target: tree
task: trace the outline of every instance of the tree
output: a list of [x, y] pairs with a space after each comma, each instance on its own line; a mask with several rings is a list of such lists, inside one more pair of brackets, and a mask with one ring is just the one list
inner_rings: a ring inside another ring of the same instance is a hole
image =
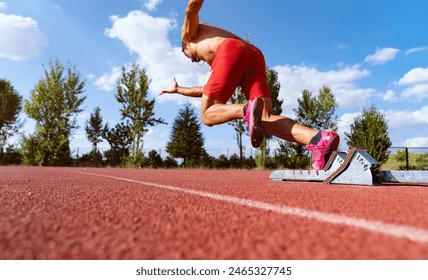
[[[281, 87], [280, 83], [278, 80], [278, 74], [276, 70], [266, 67], [266, 73], [267, 81], [271, 97], [272, 107], [272, 113], [275, 115], [281, 115], [282, 109], [283, 100], [279, 98], [280, 87]], [[272, 138], [273, 137], [269, 135], [265, 135], [265, 137], [258, 150], [260, 151], [256, 152], [255, 159], [257, 166], [262, 168], [266, 168], [266, 164], [269, 157], [270, 150], [269, 147], [269, 143]]]
[[282, 114], [282, 110], [283, 100], [279, 98], [280, 87], [281, 87], [280, 83], [278, 80], [278, 72], [275, 70], [268, 67], [267, 66], [266, 72], [268, 85], [269, 87], [272, 102], [272, 106], [273, 114], [276, 115], [280, 115]]
[[170, 156], [167, 156], [163, 162], [163, 167], [166, 168], [170, 169], [171, 168], [177, 168], [178, 166], [178, 164], [176, 160]]
[[85, 154], [80, 158], [78, 160], [78, 164], [79, 166], [98, 167], [104, 166], [103, 157], [101, 153], [97, 150], [91, 150], [89, 153]]
[[183, 166], [187, 166], [189, 161], [198, 162], [205, 151], [204, 146], [204, 139], [201, 130], [201, 126], [196, 113], [188, 102], [181, 110], [180, 108], [178, 115], [175, 119], [170, 138], [170, 140], [167, 144], [166, 151], [175, 158], [183, 158]]
[[417, 168], [419, 169], [428, 170], [428, 153], [423, 153], [425, 154], [420, 154], [416, 159]]
[[213, 167], [217, 169], [226, 169], [230, 168], [230, 162], [226, 155], [222, 154], [218, 158], [213, 161]]
[[[230, 125], [234, 127], [235, 132], [235, 136], [234, 138], [236, 139], [239, 151], [239, 157], [241, 165], [242, 165], [243, 158], [244, 152], [243, 135], [246, 133], [247, 129], [246, 122], [242, 119], [237, 119], [229, 122], [228, 125]], [[238, 88], [237, 88], [232, 96], [228, 101], [232, 104], [242, 104], [246, 103], [246, 99], [240, 87]]]
[[148, 155], [144, 160], [144, 165], [145, 167], [156, 168], [154, 169], [159, 168], [163, 166], [163, 161], [161, 155], [155, 150], [151, 150], [148, 154]]
[[103, 140], [104, 131], [107, 127], [103, 127], [102, 121], [103, 122], [101, 114], [101, 110], [99, 106], [94, 109], [94, 113], [91, 112], [90, 119], [85, 122], [85, 131], [88, 139], [92, 144], [92, 151], [82, 157], [81, 162], [86, 161], [86, 165], [94, 166], [97, 167], [102, 165], [103, 161], [102, 154], [98, 150], [98, 143], [101, 143]]
[[316, 129], [320, 130], [322, 129], [337, 130], [338, 117], [333, 115], [338, 106], [336, 102], [335, 98], [329, 87], [324, 86], [319, 92], [319, 95], [316, 97], [312, 97], [312, 93], [305, 89], [302, 93], [302, 98], [298, 98], [298, 108], [293, 110], [295, 113], [297, 122], [303, 125]]
[[122, 70], [122, 75], [117, 84], [117, 93], [115, 96], [117, 101], [122, 104], [121, 114], [122, 120], [129, 119], [130, 121], [130, 133], [132, 141], [131, 148], [129, 163], [134, 166], [139, 167], [143, 164], [143, 136], [148, 130], [148, 128], [157, 124], [166, 124], [164, 120], [160, 118], [154, 118], [154, 111], [155, 100], [148, 100], [147, 95], [150, 81], [146, 73], [145, 69], [140, 69], [137, 64], [134, 64], [128, 73], [123, 65]]
[[43, 163], [45, 155], [40, 146], [42, 146], [40, 144], [42, 140], [36, 135], [28, 135], [30, 136], [23, 135], [21, 139], [21, 147], [20, 152], [22, 156], [22, 160], [23, 164], [28, 165], [40, 165]]
[[334, 115], [336, 110], [338, 106], [335, 98], [329, 87], [324, 86], [319, 92], [318, 98], [319, 114], [318, 122], [315, 127], [319, 129], [326, 129], [330, 130], [337, 131], [338, 117], [337, 115]]
[[[298, 99], [298, 108], [293, 109], [296, 115], [296, 121], [301, 124], [315, 129], [322, 130], [328, 129], [331, 130], [337, 130], [338, 117], [333, 115], [338, 106], [334, 96], [329, 87], [324, 86], [324, 87], [320, 89], [318, 96], [313, 97], [311, 92], [307, 90], [303, 90], [302, 97]], [[304, 145], [288, 142], [282, 142], [278, 151], [278, 156], [284, 157], [278, 161], [282, 166], [289, 168], [304, 168], [309, 165], [310, 161], [304, 149]]]
[[129, 152], [132, 141], [132, 138], [130, 134], [129, 122], [125, 123], [118, 123], [114, 128], [109, 129], [108, 124], [105, 125], [103, 138], [109, 143], [110, 149], [104, 152], [104, 156], [106, 159], [106, 164], [111, 166], [115, 166], [124, 165], [125, 159], [129, 156]]
[[353, 125], [352, 123], [350, 133], [345, 133], [347, 142], [348, 145], [367, 149], [368, 153], [381, 164], [387, 162], [389, 155], [389, 149], [392, 145], [392, 144], [388, 135], [388, 125], [384, 115], [377, 110], [374, 105], [367, 109], [363, 109], [362, 116], [355, 118]]
[[405, 159], [408, 158], [408, 152], [405, 148], [404, 150], [398, 150], [395, 157], [397, 161], [403, 162], [407, 160]]
[[[43, 165], [68, 165], [71, 161], [69, 143], [69, 139], [78, 127], [77, 122], [77, 114], [82, 111], [81, 107], [87, 96], [82, 96], [86, 82], [80, 80], [80, 75], [75, 69], [69, 66], [66, 68], [60, 64], [59, 59], [49, 61], [49, 69], [45, 69], [45, 77], [39, 81], [31, 92], [29, 100], [25, 100], [24, 111], [28, 116], [36, 121], [36, 127], [35, 134], [26, 140], [31, 139], [32, 143], [23, 149], [27, 153], [35, 153], [33, 147], [37, 149], [40, 157], [34, 157], [24, 153], [23, 157], [38, 158], [38, 160], [32, 164]], [[24, 146], [29, 143], [22, 141]]]
[[285, 141], [279, 141], [279, 149], [278, 147], [275, 160], [278, 165], [284, 168], [295, 169], [303, 169], [309, 166], [310, 162], [308, 157], [305, 155], [305, 151], [303, 148], [303, 146], [297, 143]]
[[103, 119], [101, 115], [101, 110], [99, 106], [97, 106], [94, 110], [94, 112], [90, 114], [90, 119], [86, 121], [85, 126], [85, 130], [88, 140], [92, 143], [93, 147], [92, 151], [98, 151], [97, 146], [99, 142], [100, 144], [103, 140], [102, 139], [103, 133], [104, 135]]
[[0, 79], [0, 164], [3, 163], [3, 150], [7, 142], [8, 138], [14, 135], [22, 127], [22, 123], [19, 120], [19, 114], [22, 109], [22, 98], [19, 94], [14, 88], [10, 82], [4, 79]]

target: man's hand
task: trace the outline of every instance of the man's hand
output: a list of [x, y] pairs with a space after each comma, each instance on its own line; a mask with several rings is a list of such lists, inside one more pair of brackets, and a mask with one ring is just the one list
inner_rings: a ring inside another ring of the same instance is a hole
[[178, 87], [179, 87], [177, 82], [175, 77], [173, 80], [173, 83], [169, 86], [165, 87], [165, 89], [161, 90], [161, 93], [160, 91], [159, 95], [168, 94], [174, 94], [179, 93], [178, 91]]
[[175, 78], [174, 77], [173, 83], [169, 86], [165, 87], [159, 94], [159, 95], [168, 94], [180, 94], [184, 96], [193, 97], [202, 97], [203, 93], [204, 87], [200, 86], [190, 87], [180, 87], [177, 82]]

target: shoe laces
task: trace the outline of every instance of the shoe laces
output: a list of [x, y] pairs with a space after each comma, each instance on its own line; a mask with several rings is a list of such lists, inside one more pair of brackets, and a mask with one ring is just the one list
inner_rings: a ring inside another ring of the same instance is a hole
[[319, 147], [315, 144], [310, 144], [308, 145], [304, 148], [312, 153], [312, 157], [313, 161], [318, 161], [321, 157], [321, 153]]

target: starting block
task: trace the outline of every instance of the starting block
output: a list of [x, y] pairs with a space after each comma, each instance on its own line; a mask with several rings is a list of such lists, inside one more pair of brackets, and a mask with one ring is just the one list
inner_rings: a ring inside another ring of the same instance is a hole
[[318, 181], [327, 184], [340, 184], [363, 185], [371, 186], [380, 185], [384, 182], [405, 183], [428, 183], [428, 172], [424, 171], [381, 171], [380, 163], [367, 153], [367, 151], [359, 148], [351, 147], [348, 153], [338, 152], [334, 152], [330, 157], [324, 169], [320, 171], [308, 170], [277, 170], [272, 172], [270, 176], [270, 180], [283, 181]]

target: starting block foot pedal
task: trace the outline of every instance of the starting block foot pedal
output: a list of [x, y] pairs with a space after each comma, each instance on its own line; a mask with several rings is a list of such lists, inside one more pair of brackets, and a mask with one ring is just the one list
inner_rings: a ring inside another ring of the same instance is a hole
[[382, 175], [379, 162], [369, 155], [365, 150], [352, 147], [348, 153], [346, 158], [343, 164], [330, 176], [323, 183], [330, 184], [344, 184], [367, 185], [381, 185], [382, 181]]

